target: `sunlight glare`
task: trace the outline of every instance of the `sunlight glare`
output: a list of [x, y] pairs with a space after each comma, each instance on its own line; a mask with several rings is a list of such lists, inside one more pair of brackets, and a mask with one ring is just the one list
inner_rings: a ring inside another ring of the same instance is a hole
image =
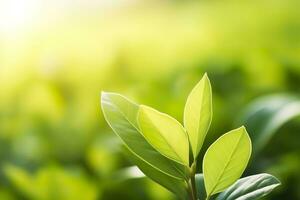
[[6, 0], [0, 2], [0, 33], [7, 34], [15, 34], [19, 32], [20, 31], [28, 29], [32, 24], [33, 23], [35, 18], [37, 18], [36, 14], [37, 8], [37, 4], [36, 0]]

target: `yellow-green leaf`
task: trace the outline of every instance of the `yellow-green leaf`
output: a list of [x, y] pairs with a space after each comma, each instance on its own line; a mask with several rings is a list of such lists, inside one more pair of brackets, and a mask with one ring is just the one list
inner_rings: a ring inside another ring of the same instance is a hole
[[101, 99], [101, 105], [104, 116], [106, 120], [113, 130], [122, 140], [127, 148], [139, 158], [155, 169], [175, 178], [180, 179], [187, 179], [187, 167], [174, 161], [169, 159], [162, 155], [149, 144], [140, 132], [139, 128], [138, 130], [137, 116], [139, 109], [139, 105], [134, 103], [123, 96], [115, 93], [102, 92]]
[[210, 82], [208, 76], [205, 74], [198, 84], [196, 85], [188, 96], [184, 111], [184, 125], [187, 131], [192, 149], [194, 159], [196, 159], [203, 144], [206, 135], [211, 123], [212, 117], [212, 92]]
[[158, 151], [165, 156], [171, 159], [187, 166], [189, 165], [189, 147], [188, 138], [185, 130], [180, 123], [173, 118], [152, 108], [145, 106], [140, 106], [138, 117], [138, 122], [142, 133], [148, 142]]
[[250, 157], [251, 153], [251, 141], [245, 128], [241, 127], [227, 133], [222, 136], [210, 146], [206, 153], [204, 157], [203, 166], [203, 171], [205, 183], [206, 192], [209, 196], [215, 194], [224, 190], [236, 181], [242, 174], [246, 167]]

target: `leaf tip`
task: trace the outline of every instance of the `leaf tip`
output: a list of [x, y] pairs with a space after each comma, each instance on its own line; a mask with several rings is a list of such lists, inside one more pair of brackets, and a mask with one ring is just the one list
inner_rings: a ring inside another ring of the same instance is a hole
[[240, 131], [242, 132], [240, 133], [247, 135], [248, 138], [249, 136], [249, 140], [250, 139], [249, 135], [245, 126], [243, 125], [235, 130]]
[[282, 184], [281, 182], [277, 177], [273, 176], [272, 176], [277, 183], [275, 185], [274, 183], [274, 188], [275, 188]]
[[201, 80], [206, 81], [210, 83], [210, 81], [207, 73], [205, 73], [202, 78]]
[[243, 124], [242, 126], [238, 128], [240, 130], [247, 133], [247, 130], [245, 126]]
[[250, 151], [249, 155], [249, 159], [250, 159], [252, 152], [252, 143], [249, 133], [247, 131], [246, 127], [243, 125], [239, 128], [238, 129], [242, 130], [243, 133], [246, 137], [249, 143], [249, 153]]

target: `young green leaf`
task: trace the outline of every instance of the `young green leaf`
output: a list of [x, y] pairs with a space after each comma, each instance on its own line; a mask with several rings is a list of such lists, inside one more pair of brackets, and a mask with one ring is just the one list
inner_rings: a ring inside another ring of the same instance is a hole
[[106, 120], [113, 130], [123, 141], [130, 151], [150, 166], [177, 179], [186, 179], [188, 175], [186, 167], [176, 162], [169, 159], [162, 155], [151, 146], [145, 139], [139, 131], [137, 125], [137, 114], [140, 107], [119, 94], [103, 92], [101, 96], [101, 104], [103, 113]]
[[217, 200], [251, 200], [260, 198], [267, 195], [268, 194], [275, 188], [280, 185], [280, 182], [273, 176], [268, 174], [262, 173], [264, 174], [259, 174], [246, 177], [239, 180], [219, 195], [216, 199]]
[[184, 111], [184, 125], [187, 131], [192, 149], [194, 159], [196, 159], [203, 144], [206, 135], [211, 123], [212, 117], [212, 92], [210, 82], [208, 76], [205, 74], [198, 84], [196, 85], [188, 96]]
[[204, 157], [203, 166], [203, 171], [205, 183], [206, 193], [210, 196], [224, 190], [229, 186], [235, 182], [242, 174], [246, 167], [250, 157], [251, 153], [251, 141], [249, 137], [245, 128], [243, 127], [231, 131], [227, 133], [222, 136], [210, 146], [206, 153]]
[[179, 163], [189, 166], [189, 147], [188, 138], [186, 134], [185, 130], [180, 123], [173, 118], [152, 108], [145, 106], [140, 106], [138, 117], [138, 122], [142, 133], [148, 142], [158, 151], [162, 154], [171, 159]]

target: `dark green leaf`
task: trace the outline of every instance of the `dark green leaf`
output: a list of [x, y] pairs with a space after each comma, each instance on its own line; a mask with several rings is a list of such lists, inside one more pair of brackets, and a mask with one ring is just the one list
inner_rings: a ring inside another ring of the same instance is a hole
[[256, 174], [258, 175], [254, 175], [243, 178], [239, 180], [226, 190], [219, 195], [216, 199], [217, 200], [252, 200], [260, 198], [266, 195], [271, 192], [274, 188], [281, 184], [280, 183], [274, 176], [267, 174]]

